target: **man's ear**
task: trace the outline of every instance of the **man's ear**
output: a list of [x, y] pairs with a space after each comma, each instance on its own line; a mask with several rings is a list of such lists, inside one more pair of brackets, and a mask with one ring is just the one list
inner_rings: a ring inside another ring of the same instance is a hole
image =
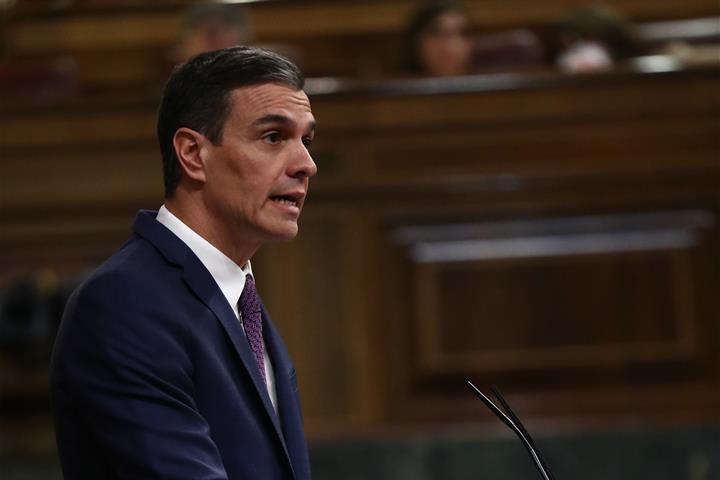
[[179, 161], [180, 166], [186, 176], [192, 180], [204, 183], [206, 178], [204, 157], [201, 154], [203, 143], [206, 139], [202, 134], [194, 130], [185, 127], [181, 127], [175, 133], [173, 139], [173, 143], [176, 155]]

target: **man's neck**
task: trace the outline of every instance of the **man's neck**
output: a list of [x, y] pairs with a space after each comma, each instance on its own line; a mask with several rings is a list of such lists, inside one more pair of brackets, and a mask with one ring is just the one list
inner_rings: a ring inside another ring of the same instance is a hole
[[244, 267], [260, 245], [248, 244], [247, 238], [233, 238], [241, 236], [233, 234], [226, 224], [218, 226], [211, 214], [200, 201], [189, 201], [178, 195], [165, 199], [165, 207], [182, 222], [236, 263], [239, 267]]

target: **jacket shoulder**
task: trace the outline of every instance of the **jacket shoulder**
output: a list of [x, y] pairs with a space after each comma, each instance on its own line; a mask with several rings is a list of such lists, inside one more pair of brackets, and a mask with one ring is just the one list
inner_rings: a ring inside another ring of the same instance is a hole
[[69, 366], [96, 362], [141, 361], [149, 364], [161, 352], [187, 352], [188, 333], [183, 314], [172, 298], [178, 297], [182, 284], [182, 269], [168, 263], [145, 239], [133, 237], [86, 279], [71, 296], [66, 306], [56, 339], [53, 354], [53, 377]]

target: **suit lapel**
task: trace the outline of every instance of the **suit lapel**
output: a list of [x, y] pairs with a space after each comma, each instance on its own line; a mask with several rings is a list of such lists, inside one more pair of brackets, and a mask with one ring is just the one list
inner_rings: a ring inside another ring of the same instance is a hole
[[267, 312], [263, 308], [263, 323], [264, 335], [271, 359], [275, 368], [275, 383], [277, 394], [278, 409], [288, 452], [293, 464], [295, 473], [297, 479], [310, 479], [310, 467], [307, 446], [303, 429], [303, 421], [300, 407], [299, 396], [295, 372], [286, 349]]
[[135, 223], [135, 231], [153, 244], [168, 261], [183, 268], [185, 282], [203, 303], [211, 310], [226, 332], [252, 381], [254, 387], [262, 402], [264, 409], [270, 420], [277, 436], [282, 445], [287, 460], [292, 470], [292, 461], [285, 440], [278, 416], [273, 407], [265, 384], [258, 371], [248, 342], [238, 319], [209, 272], [193, 252], [179, 239], [163, 225], [155, 220], [156, 212], [148, 211], [140, 211]]

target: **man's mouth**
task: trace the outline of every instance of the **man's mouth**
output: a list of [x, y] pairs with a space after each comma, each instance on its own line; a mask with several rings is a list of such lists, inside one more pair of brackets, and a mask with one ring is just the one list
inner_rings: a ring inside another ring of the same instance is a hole
[[294, 192], [278, 195], [272, 195], [268, 198], [273, 201], [284, 205], [288, 205], [292, 206], [299, 207], [301, 201], [305, 194], [301, 192]]

